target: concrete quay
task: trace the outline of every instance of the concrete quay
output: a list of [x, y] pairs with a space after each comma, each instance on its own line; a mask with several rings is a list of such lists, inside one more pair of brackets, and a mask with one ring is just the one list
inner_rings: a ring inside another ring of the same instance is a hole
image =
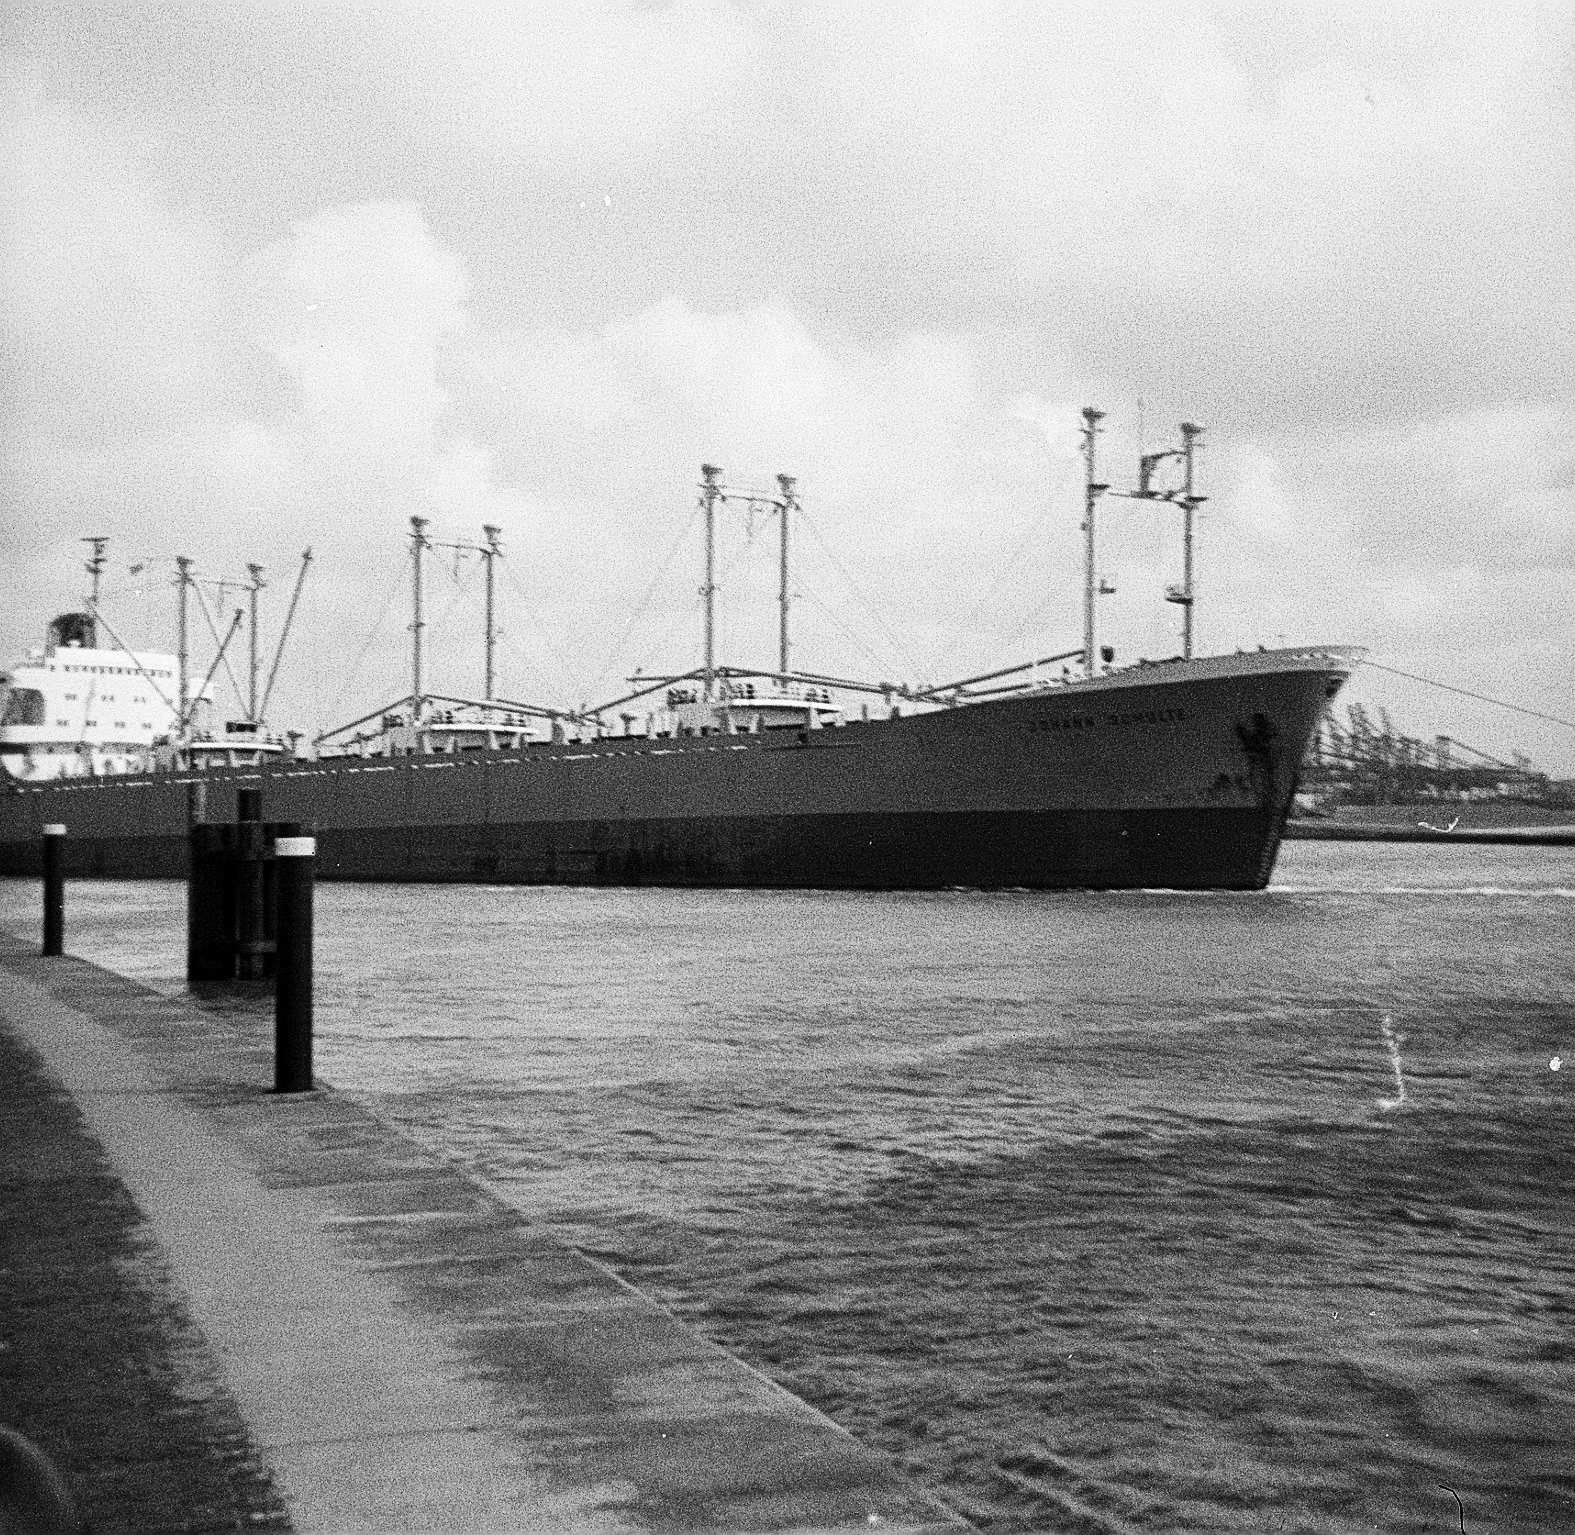
[[958, 1532], [969, 1526], [816, 1411], [691, 1330], [612, 1273], [538, 1230], [499, 1196], [333, 1090], [273, 1096], [268, 1020], [222, 1017], [72, 958], [41, 960], [34, 945], [0, 933], [0, 1361], [0, 1423], [22, 1430], [56, 1462], [94, 1534], [138, 1530], [645, 1532], [649, 1530]]

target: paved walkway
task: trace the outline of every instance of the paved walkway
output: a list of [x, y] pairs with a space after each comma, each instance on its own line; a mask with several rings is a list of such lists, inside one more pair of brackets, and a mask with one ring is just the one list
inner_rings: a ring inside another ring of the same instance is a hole
[[958, 1531], [966, 1526], [814, 1410], [694, 1333], [609, 1272], [536, 1230], [497, 1196], [331, 1090], [282, 1099], [267, 1092], [272, 1057], [256, 1023], [217, 1017], [76, 960], [38, 960], [31, 945], [0, 934], [0, 1110], [12, 1155], [0, 1180], [5, 1272], [0, 1294], [0, 1418], [29, 1433], [60, 1465], [96, 1531], [221, 1529], [535, 1531], [817, 1530]]
[[33, 1051], [4, 1026], [0, 1029], [0, 1315], [0, 1422], [20, 1430], [49, 1455], [71, 1486], [94, 1531], [268, 1529], [287, 1526], [284, 1505], [149, 1228], [71, 1099]]

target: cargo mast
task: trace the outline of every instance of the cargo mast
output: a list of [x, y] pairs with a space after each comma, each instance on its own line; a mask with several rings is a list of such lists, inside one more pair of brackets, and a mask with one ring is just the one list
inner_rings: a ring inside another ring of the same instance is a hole
[[435, 549], [453, 550], [458, 555], [473, 553], [481, 556], [485, 569], [484, 692], [484, 701], [491, 704], [496, 698], [495, 650], [498, 631], [495, 620], [495, 561], [501, 557], [501, 527], [483, 524], [484, 544], [436, 540], [427, 535], [428, 519], [411, 516], [412, 560], [412, 688], [410, 698], [413, 726], [423, 724], [429, 698], [442, 695], [428, 695], [425, 684], [424, 554]]
[[1180, 427], [1183, 437], [1184, 483], [1182, 500], [1184, 515], [1183, 523], [1184, 557], [1181, 603], [1183, 610], [1183, 654], [1189, 660], [1193, 656], [1195, 595], [1193, 581], [1193, 556], [1194, 512], [1201, 499], [1194, 495], [1194, 457], [1195, 441], [1203, 429], [1195, 424], [1183, 422]]
[[790, 644], [789, 637], [789, 612], [791, 599], [789, 585], [790, 516], [796, 507], [795, 488], [796, 481], [793, 476], [778, 473], [777, 480], [782, 494], [778, 509], [780, 521], [779, 598], [780, 617], [779, 626], [779, 672], [785, 678], [789, 671]]
[[250, 562], [247, 567], [251, 579], [249, 587], [249, 673], [248, 718], [254, 724], [258, 722], [259, 716], [258, 681], [259, 667], [258, 595], [265, 583], [262, 579], [263, 566]]
[[[1131, 494], [1133, 498], [1169, 501], [1180, 505], [1183, 510], [1183, 578], [1181, 583], [1167, 586], [1164, 599], [1183, 608], [1183, 657], [1189, 659], [1193, 657], [1195, 592], [1193, 573], [1194, 512], [1207, 498], [1195, 494], [1194, 479], [1196, 440], [1203, 434], [1203, 427], [1184, 421], [1179, 427], [1183, 440], [1182, 446], [1139, 456], [1139, 488]], [[1180, 490], [1156, 490], [1152, 484], [1155, 468], [1165, 459], [1180, 458], [1183, 469], [1183, 483]]]
[[482, 525], [486, 546], [481, 552], [485, 565], [485, 664], [484, 699], [490, 703], [495, 697], [495, 647], [496, 639], [494, 595], [494, 562], [501, 552], [499, 541], [501, 529], [493, 525]]
[[423, 647], [425, 626], [423, 616], [423, 554], [429, 543], [425, 533], [428, 519], [413, 515], [410, 519], [412, 547], [412, 582], [413, 616], [411, 625], [412, 641], [412, 685], [411, 702], [412, 724], [419, 726], [424, 710], [423, 681]]
[[712, 698], [715, 669], [714, 639], [715, 557], [715, 505], [722, 493], [719, 481], [723, 469], [710, 465], [702, 465], [701, 503], [706, 517], [706, 540], [705, 583], [701, 590], [704, 600], [704, 695], [707, 700]]
[[[501, 526], [482, 524], [482, 543], [433, 537], [430, 519], [413, 515], [410, 520], [411, 594], [412, 606], [409, 692], [381, 708], [317, 734], [312, 743], [327, 755], [363, 754], [370, 742], [372, 755], [386, 755], [516, 747], [529, 740], [528, 719], [551, 720], [560, 741], [562, 721], [579, 722], [580, 715], [499, 696], [495, 646], [502, 632], [497, 623], [496, 565], [503, 555]], [[462, 696], [432, 689], [444, 684], [428, 676], [426, 574], [428, 553], [439, 550], [455, 552], [454, 579], [460, 598], [471, 595], [458, 574], [465, 555], [478, 555], [484, 563], [484, 688]], [[361, 729], [377, 721], [374, 730]]]
[[259, 722], [266, 717], [275, 681], [312, 557], [312, 551], [309, 545], [303, 552], [301, 563], [265, 687], [259, 711]]
[[89, 600], [89, 609], [95, 627], [89, 643], [96, 648], [97, 643], [96, 632], [101, 576], [107, 562], [105, 551], [109, 541], [107, 537], [93, 536], [80, 540], [92, 546], [92, 556], [86, 563], [85, 568], [91, 579], [91, 594]]
[[176, 557], [178, 599], [178, 653], [179, 727], [183, 736], [187, 729], [190, 713], [189, 690], [189, 642], [188, 591], [191, 584], [190, 568], [193, 561], [188, 557]]
[[1085, 482], [1085, 513], [1083, 525], [1085, 553], [1084, 588], [1084, 625], [1083, 656], [1085, 677], [1095, 676], [1096, 652], [1095, 648], [1096, 556], [1095, 525], [1095, 509], [1098, 496], [1110, 487], [1096, 481], [1095, 452], [1099, 422], [1105, 413], [1093, 407], [1084, 407], [1082, 414], [1085, 423], [1083, 434], [1086, 469]]

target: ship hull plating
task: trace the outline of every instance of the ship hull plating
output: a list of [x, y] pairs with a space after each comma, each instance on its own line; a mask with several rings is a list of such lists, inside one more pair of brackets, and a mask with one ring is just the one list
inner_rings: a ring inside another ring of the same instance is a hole
[[1153, 667], [1006, 701], [827, 730], [666, 740], [623, 737], [445, 758], [321, 762], [267, 773], [164, 774], [9, 790], [0, 801], [0, 870], [33, 873], [42, 823], [66, 823], [68, 872], [113, 877], [177, 877], [184, 873], [188, 819], [232, 819], [237, 788], [262, 788], [266, 818], [315, 824], [320, 877], [359, 880], [838, 888], [1261, 888], [1272, 870], [1301, 755], [1323, 707], [1350, 667], [1335, 653], [1305, 652], [1277, 664], [1272, 654]]
[[[768, 821], [700, 817], [681, 821], [494, 824], [318, 833], [318, 871], [321, 878], [374, 881], [875, 889], [1000, 888], [1259, 888], [1272, 864], [1273, 818], [1255, 810], [1147, 811], [1110, 814], [1098, 811], [781, 817]], [[186, 839], [173, 836], [80, 838], [69, 846], [68, 874], [111, 878], [185, 877]], [[8, 860], [7, 873], [36, 873], [20, 846]]]

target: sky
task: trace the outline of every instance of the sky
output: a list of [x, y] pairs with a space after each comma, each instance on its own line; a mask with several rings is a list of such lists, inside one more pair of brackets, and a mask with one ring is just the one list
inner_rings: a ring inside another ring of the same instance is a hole
[[[1080, 408], [1104, 409], [1099, 472], [1119, 492], [1186, 421], [1201, 423], [1196, 620], [1200, 653], [1311, 642], [1367, 645], [1375, 663], [1570, 720], [1575, 708], [1575, 6], [1357, 5], [89, 5], [13, 4], [0, 26], [0, 306], [1, 663], [19, 656], [85, 590], [82, 537], [110, 537], [102, 607], [127, 643], [174, 647], [173, 555], [218, 578], [261, 563], [265, 673], [305, 547], [314, 553], [269, 716], [314, 732], [376, 708], [408, 688], [409, 517], [443, 543], [480, 543], [483, 524], [501, 526], [499, 692], [563, 707], [611, 699], [632, 673], [690, 668], [701, 655], [699, 465], [712, 462], [738, 491], [797, 477], [792, 616], [797, 664], [836, 675], [933, 683], [1078, 645], [1081, 637]], [[1100, 637], [1124, 661], [1179, 652], [1180, 520], [1174, 506], [1108, 497], [1100, 511]], [[1439, 734], [1575, 777], [1575, 730], [1367, 667], [1347, 694], [1416, 736]], [[721, 658], [767, 666], [775, 657], [776, 524], [768, 509], [730, 501], [718, 526]], [[428, 574], [432, 685], [465, 696], [482, 689], [482, 566], [472, 552], [438, 549]], [[237, 592], [209, 588], [221, 628]]]

